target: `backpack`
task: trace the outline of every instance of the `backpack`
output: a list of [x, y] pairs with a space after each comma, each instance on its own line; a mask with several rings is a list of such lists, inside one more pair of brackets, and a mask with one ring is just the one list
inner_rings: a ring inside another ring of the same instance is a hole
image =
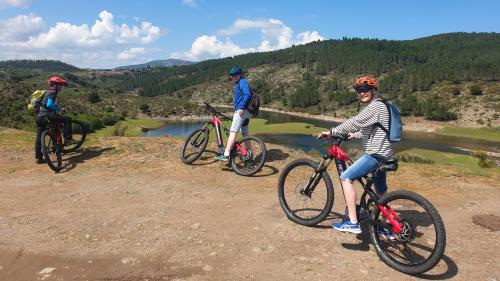
[[251, 96], [249, 103], [247, 107], [248, 111], [255, 117], [258, 115], [260, 106], [260, 95], [256, 92], [251, 89], [251, 87], [250, 86]]
[[41, 105], [41, 102], [46, 91], [44, 90], [35, 90], [29, 97], [29, 102], [27, 106], [27, 107], [30, 112], [34, 112], [38, 111]]
[[381, 128], [388, 136], [390, 142], [400, 142], [402, 139], [402, 123], [401, 118], [400, 111], [397, 107], [392, 101], [388, 101], [384, 99], [379, 100], [385, 104], [388, 110], [389, 114], [389, 129], [384, 128], [380, 123], [376, 123], [375, 125]]
[[[247, 110], [255, 117], [258, 115], [260, 106], [260, 97], [259, 93], [255, 92], [249, 85], [250, 89], [251, 97], [247, 106]], [[241, 88], [240, 86], [240, 89], [242, 92]]]

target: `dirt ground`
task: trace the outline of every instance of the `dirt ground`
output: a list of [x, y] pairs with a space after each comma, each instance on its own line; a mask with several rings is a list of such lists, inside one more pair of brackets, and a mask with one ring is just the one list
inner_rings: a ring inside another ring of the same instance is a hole
[[[56, 175], [45, 165], [33, 164], [31, 147], [6, 145], [0, 146], [0, 280], [369, 280], [500, 280], [500, 232], [498, 228], [498, 203], [500, 199], [500, 186], [497, 179], [468, 177], [452, 172], [443, 173], [427, 169], [410, 169], [403, 164], [397, 173], [389, 176], [389, 185], [394, 189], [402, 187], [424, 195], [437, 207], [446, 225], [447, 245], [445, 256], [435, 269], [418, 277], [409, 276], [391, 269], [379, 259], [367, 236], [339, 233], [328, 227], [330, 220], [317, 227], [304, 227], [288, 220], [279, 205], [276, 188], [280, 171], [288, 163], [302, 155], [284, 147], [268, 145], [269, 159], [263, 170], [254, 177], [240, 177], [221, 163], [212, 161], [212, 154], [207, 153], [205, 159], [192, 165], [183, 165], [178, 156], [179, 139], [166, 138], [108, 138], [88, 143], [82, 151], [64, 156], [66, 167]], [[336, 190], [334, 212], [342, 213], [345, 203], [335, 180]], [[10, 134], [12, 130], [3, 130], [0, 134]]]

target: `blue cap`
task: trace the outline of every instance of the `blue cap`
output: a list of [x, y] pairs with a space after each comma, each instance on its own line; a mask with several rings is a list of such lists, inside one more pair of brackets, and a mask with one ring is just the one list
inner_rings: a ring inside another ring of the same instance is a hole
[[228, 75], [233, 76], [239, 74], [243, 73], [242, 72], [242, 71], [241, 67], [237, 66], [236, 66], [232, 68], [231, 68], [228, 74]]

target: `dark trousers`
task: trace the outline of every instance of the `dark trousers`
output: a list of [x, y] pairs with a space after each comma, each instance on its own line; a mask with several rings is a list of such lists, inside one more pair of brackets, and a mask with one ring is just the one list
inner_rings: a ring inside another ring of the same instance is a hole
[[72, 126], [71, 122], [72, 120], [70, 117], [58, 115], [51, 115], [49, 116], [40, 116], [35, 119], [37, 128], [36, 132], [35, 151], [35, 157], [38, 159], [43, 159], [43, 156], [41, 148], [41, 135], [43, 131], [47, 129], [47, 122], [48, 124], [47, 118], [52, 122], [57, 122], [64, 123], [64, 130], [63, 134], [65, 139], [70, 139], [72, 136]]

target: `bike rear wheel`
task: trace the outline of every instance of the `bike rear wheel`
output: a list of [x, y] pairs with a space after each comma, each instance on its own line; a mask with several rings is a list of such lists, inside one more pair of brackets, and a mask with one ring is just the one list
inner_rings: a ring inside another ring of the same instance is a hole
[[[401, 190], [390, 193], [384, 196], [380, 203], [393, 209], [400, 218], [400, 222], [403, 223], [403, 231], [399, 234], [393, 234], [391, 226], [386, 220], [377, 207], [374, 211], [371, 217], [378, 223], [370, 225], [370, 236], [373, 243], [380, 258], [389, 266], [401, 272], [409, 274], [421, 274], [433, 268], [440, 260], [444, 254], [446, 242], [446, 234], [444, 224], [438, 212], [435, 208], [427, 199], [413, 192]], [[385, 225], [385, 229], [386, 234], [382, 234], [381, 225]], [[388, 228], [390, 236], [386, 233]]]
[[79, 148], [81, 147], [85, 140], [87, 132], [86, 126], [81, 122], [77, 120], [72, 120], [72, 130], [73, 134], [72, 134], [74, 142], [74, 143], [68, 145], [64, 144], [62, 151], [64, 153], [69, 153], [75, 151]]
[[51, 132], [47, 130], [43, 131], [41, 136], [42, 142], [42, 150], [44, 157], [48, 164], [51, 169], [56, 172], [60, 171], [62, 167], [61, 146], [56, 142], [55, 138]]
[[296, 223], [307, 226], [314, 226], [326, 219], [332, 208], [334, 200], [334, 193], [332, 181], [330, 177], [326, 171], [322, 171], [319, 175], [319, 180], [316, 184], [313, 193], [309, 195], [305, 194], [305, 189], [319, 164], [309, 159], [299, 159], [292, 162], [285, 167], [280, 176], [278, 186], [278, 194], [280, 205], [289, 219]]
[[[231, 160], [231, 165], [234, 171], [238, 174], [244, 176], [249, 176], [254, 174], [260, 170], [264, 164], [266, 159], [266, 149], [265, 145], [259, 138], [252, 136], [248, 136], [242, 138], [236, 142], [232, 153]], [[246, 150], [247, 154], [245, 156], [236, 146], [240, 146]]]
[[209, 137], [209, 131], [206, 129], [198, 129], [190, 134], [183, 143], [181, 147], [180, 154], [180, 158], [182, 162], [186, 164], [190, 164], [198, 159], [202, 154], [206, 147], [208, 143]]

